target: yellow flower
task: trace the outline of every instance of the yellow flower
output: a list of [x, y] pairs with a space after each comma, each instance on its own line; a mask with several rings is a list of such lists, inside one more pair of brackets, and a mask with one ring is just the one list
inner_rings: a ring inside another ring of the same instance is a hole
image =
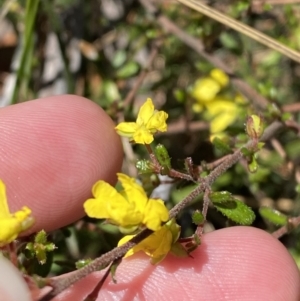
[[118, 134], [122, 136], [128, 137], [136, 143], [143, 144], [150, 144], [154, 140], [153, 136], [157, 131], [164, 132], [168, 129], [167, 128], [166, 119], [168, 118], [168, 114], [163, 111], [155, 111], [153, 103], [149, 97], [146, 102], [140, 108], [136, 122], [122, 122], [118, 125], [115, 128]]
[[210, 125], [211, 139], [217, 136], [219, 137], [223, 135], [223, 131], [230, 125], [235, 121], [240, 113], [240, 108], [238, 104], [241, 97], [235, 97], [235, 99], [229, 99], [223, 96], [219, 93], [223, 88], [227, 86], [229, 82], [229, 78], [222, 70], [218, 69], [213, 69], [208, 76], [198, 80], [195, 83], [191, 94], [196, 101], [193, 105], [193, 110], [197, 113], [204, 112], [204, 117], [210, 121]]
[[[187, 252], [184, 249], [177, 241], [179, 237], [180, 233], [180, 226], [176, 224], [175, 219], [172, 219], [158, 230], [153, 233], [148, 237], [135, 246], [126, 253], [125, 257], [130, 256], [140, 251], [144, 252], [151, 257], [151, 263], [156, 264], [162, 261], [170, 251], [171, 253], [173, 246], [175, 251], [176, 249], [175, 255], [180, 256], [188, 256]], [[118, 246], [123, 245], [136, 235], [128, 235], [119, 240]]]
[[28, 229], [33, 225], [34, 221], [33, 217], [29, 215], [31, 215], [31, 210], [25, 206], [20, 210], [14, 213], [10, 213], [7, 202], [6, 193], [6, 189], [4, 184], [0, 179], [0, 247], [5, 245], [11, 242], [16, 239], [19, 234], [20, 233]]
[[[210, 72], [210, 76], [205, 77], [197, 80], [194, 85], [191, 95], [192, 95], [192, 97], [196, 99], [198, 104], [206, 105], [210, 102], [213, 101], [216, 96], [221, 90], [223, 88], [227, 86], [229, 81], [228, 77], [222, 70], [218, 69], [214, 69]], [[199, 109], [197, 106], [197, 111], [199, 111]]]
[[239, 108], [235, 103], [230, 100], [223, 97], [216, 97], [213, 102], [206, 106], [207, 110], [207, 114], [210, 120], [211, 120], [210, 127], [210, 132], [213, 134], [221, 132], [225, 130], [229, 125], [233, 123], [238, 116], [239, 114]]
[[220, 92], [221, 88], [221, 87], [218, 82], [211, 78], [207, 77], [207, 78], [200, 79], [196, 81], [192, 92], [192, 97], [194, 97], [200, 104], [204, 104], [213, 100], [218, 93]]
[[222, 88], [226, 87], [227, 86], [229, 82], [229, 78], [226, 73], [219, 69], [212, 69], [210, 73], [210, 77], [212, 78], [219, 83]]
[[119, 192], [109, 184], [101, 180], [94, 185], [92, 190], [94, 198], [87, 200], [84, 204], [84, 209], [88, 216], [101, 219], [108, 219], [110, 222], [119, 226], [122, 232], [132, 232], [142, 225], [154, 231], [160, 229], [161, 223], [167, 221], [169, 217], [169, 213], [162, 200], [158, 199], [148, 199], [147, 195], [142, 187], [136, 183], [135, 179], [121, 173], [118, 173], [118, 178], [121, 183], [124, 190]]

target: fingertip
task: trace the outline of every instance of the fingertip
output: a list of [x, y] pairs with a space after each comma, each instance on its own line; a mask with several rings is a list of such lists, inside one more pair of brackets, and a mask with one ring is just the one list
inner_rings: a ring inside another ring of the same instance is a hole
[[261, 230], [248, 227], [233, 227], [210, 233], [204, 236], [201, 246], [192, 253], [193, 258], [177, 258], [169, 255], [162, 263], [157, 266], [150, 265], [149, 258], [141, 254], [124, 261], [118, 268], [117, 274], [118, 284], [107, 282], [104, 289], [100, 292], [98, 299], [112, 300], [116, 297], [120, 300], [128, 300], [128, 297], [144, 296], [144, 300], [152, 300], [154, 293], [158, 300], [235, 300], [239, 301], [266, 300], [299, 300], [300, 285], [299, 271], [294, 261], [283, 245], [269, 234]]
[[114, 124], [107, 114], [97, 105], [89, 100], [79, 96], [69, 95], [63, 95], [34, 100], [0, 109], [0, 130], [2, 167], [0, 171], [0, 175], [7, 187], [9, 206], [14, 211], [25, 205], [31, 208], [36, 221], [32, 231], [43, 228], [47, 230], [55, 229], [68, 224], [83, 216], [83, 203], [91, 194], [91, 187], [100, 178], [113, 184], [116, 179], [116, 173], [120, 168], [122, 160], [122, 149], [120, 140], [114, 129]]

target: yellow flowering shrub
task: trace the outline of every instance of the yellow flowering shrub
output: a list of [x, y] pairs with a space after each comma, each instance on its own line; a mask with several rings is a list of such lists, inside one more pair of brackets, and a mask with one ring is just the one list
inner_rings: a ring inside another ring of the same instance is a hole
[[33, 217], [31, 215], [31, 210], [25, 206], [20, 210], [14, 213], [10, 213], [9, 208], [7, 203], [6, 192], [6, 188], [4, 183], [0, 179], [0, 247], [1, 247], [15, 240], [20, 233], [28, 229], [33, 225], [34, 221]]
[[143, 187], [136, 183], [135, 179], [121, 173], [118, 173], [118, 178], [122, 185], [123, 190], [119, 192], [105, 181], [100, 180], [94, 185], [92, 190], [94, 198], [88, 199], [84, 204], [84, 209], [88, 216], [101, 219], [106, 219], [110, 222], [119, 226], [121, 231], [126, 232], [131, 232], [140, 227], [144, 226], [151, 230], [155, 231], [161, 228], [161, 223], [167, 221], [169, 217], [168, 211], [161, 199], [148, 199]]
[[168, 114], [163, 111], [155, 111], [153, 103], [149, 97], [146, 102], [142, 105], [139, 111], [136, 122], [122, 122], [115, 127], [118, 134], [122, 136], [128, 137], [136, 143], [141, 144], [150, 144], [154, 140], [153, 135], [159, 131], [164, 133], [167, 129], [166, 119], [168, 118]]
[[[126, 253], [125, 257], [128, 257], [140, 251], [145, 252], [151, 259], [151, 264], [156, 264], [162, 261], [166, 256], [170, 251], [171, 253], [174, 246], [176, 249], [180, 248], [184, 250], [182, 246], [177, 241], [179, 237], [180, 233], [180, 225], [176, 224], [175, 219], [172, 219], [158, 230], [153, 233], [145, 239], [131, 249]], [[118, 246], [122, 245], [127, 242], [135, 236], [133, 235], [128, 235], [119, 240]], [[183, 253], [187, 256], [186, 252]]]
[[206, 119], [210, 121], [210, 131], [213, 136], [221, 136], [222, 132], [231, 124], [236, 120], [240, 113], [239, 99], [238, 97], [231, 99], [220, 94], [220, 93], [224, 87], [228, 86], [229, 80], [228, 76], [220, 69], [213, 69], [207, 77], [199, 79], [195, 83], [191, 92], [191, 95], [196, 101], [193, 106], [193, 110], [198, 113], [203, 112]]

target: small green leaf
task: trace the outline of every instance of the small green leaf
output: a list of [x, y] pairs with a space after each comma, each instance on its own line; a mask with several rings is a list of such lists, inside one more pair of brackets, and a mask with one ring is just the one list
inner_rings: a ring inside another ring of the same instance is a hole
[[220, 210], [220, 212], [231, 220], [239, 224], [244, 225], [251, 225], [255, 218], [255, 215], [251, 208], [242, 202], [236, 199], [232, 199], [224, 202], [214, 202], [214, 205], [219, 212]]
[[131, 61], [126, 64], [121, 68], [119, 69], [117, 73], [117, 77], [122, 78], [127, 78], [133, 76], [138, 72], [140, 68], [138, 63]]
[[246, 157], [253, 155], [252, 154], [252, 152], [246, 148], [244, 146], [241, 150], [242, 154]]
[[252, 157], [252, 160], [248, 165], [249, 172], [254, 173], [256, 172], [258, 168], [258, 164], [256, 160], [254, 154]]
[[188, 253], [186, 249], [178, 242], [177, 242], [173, 244], [172, 245], [170, 252], [174, 255], [178, 257], [188, 257]]
[[195, 233], [193, 236], [194, 240], [194, 241], [197, 245], [198, 247], [201, 243], [201, 240], [199, 236]]
[[197, 210], [193, 213], [192, 218], [192, 222], [197, 225], [199, 225], [203, 223], [204, 221], [204, 217], [202, 213], [200, 211]]
[[257, 149], [260, 150], [264, 147], [265, 143], [263, 142], [259, 142], [257, 145]]
[[287, 224], [288, 222], [288, 217], [279, 211], [269, 207], [261, 207], [260, 209], [259, 207], [259, 212], [262, 217], [268, 221], [274, 224], [279, 226], [283, 226]]
[[110, 270], [111, 275], [112, 279], [115, 284], [117, 283], [117, 281], [115, 277], [116, 271], [118, 267], [122, 260], [123, 259], [120, 259], [116, 261], [111, 265]]
[[36, 243], [45, 244], [47, 241], [47, 235], [45, 231], [43, 230], [39, 231], [35, 236], [34, 241]]
[[120, 68], [125, 62], [127, 58], [126, 51], [122, 50], [118, 50], [120, 51], [117, 51], [114, 57], [113, 56], [112, 65], [116, 68]]
[[291, 119], [292, 118], [292, 114], [288, 112], [286, 112], [282, 114], [281, 117], [282, 121], [287, 121]]
[[153, 173], [153, 169], [152, 164], [149, 160], [143, 159], [142, 160], [138, 160], [136, 163], [136, 167], [139, 173], [140, 174]]
[[213, 192], [209, 194], [210, 201], [214, 203], [215, 202], [220, 203], [225, 201], [232, 200], [233, 198], [231, 193], [227, 191], [222, 191], [218, 192]]
[[175, 98], [179, 103], [183, 103], [185, 100], [186, 96], [184, 90], [180, 89], [178, 89], [178, 88], [174, 90], [173, 94]]
[[221, 139], [217, 137], [215, 137], [212, 142], [215, 147], [222, 152], [223, 155], [232, 153], [232, 151], [228, 144], [224, 141]]
[[169, 172], [171, 168], [171, 158], [170, 158], [168, 153], [167, 150], [164, 145], [160, 144], [158, 144], [155, 148], [154, 152], [156, 157], [158, 161], [162, 167], [161, 174], [163, 175], [167, 175]]
[[107, 100], [108, 104], [107, 102], [106, 105], [111, 103], [121, 98], [120, 95], [119, 90], [117, 84], [112, 81], [106, 80], [104, 82], [103, 80], [103, 85], [102, 87], [104, 96]]
[[156, 265], [162, 261], [166, 256], [166, 254], [163, 254], [163, 255], [155, 257], [154, 257], [150, 260], [151, 264]]
[[87, 259], [83, 259], [79, 260], [76, 262], [75, 261], [75, 265], [76, 269], [79, 269], [86, 266], [87, 265], [92, 262], [92, 259], [88, 258]]

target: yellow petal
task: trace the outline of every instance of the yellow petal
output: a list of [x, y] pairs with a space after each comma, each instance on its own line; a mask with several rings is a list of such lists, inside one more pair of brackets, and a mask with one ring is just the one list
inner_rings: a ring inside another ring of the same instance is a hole
[[15, 239], [16, 239], [19, 233], [20, 231], [21, 233], [21, 225], [19, 221], [17, 219], [13, 218], [4, 218], [0, 220], [0, 246], [2, 246], [7, 244], [11, 242]]
[[145, 125], [149, 120], [153, 114], [154, 112], [154, 106], [152, 101], [149, 97], [144, 104], [141, 107], [138, 114], [137, 121], [136, 121], [138, 125]]
[[147, 228], [152, 230], [155, 231], [161, 228], [161, 223], [167, 221], [169, 217], [169, 213], [162, 200], [150, 199], [149, 200], [145, 209], [143, 222]]
[[192, 110], [196, 113], [198, 113], [202, 112], [204, 107], [199, 103], [194, 103], [192, 106]]
[[122, 136], [128, 137], [132, 137], [132, 136], [135, 132], [137, 130], [138, 126], [135, 122], [122, 122], [115, 127], [115, 128], [118, 134]]
[[229, 78], [226, 73], [219, 69], [213, 69], [212, 71], [211, 69], [210, 75], [213, 79], [217, 81], [222, 87], [226, 87], [227, 86], [229, 82]]
[[[154, 232], [151, 236], [150, 234], [149, 239], [147, 242], [149, 246], [148, 250], [149, 251], [145, 253], [153, 258], [161, 260], [168, 254], [171, 248], [172, 242], [172, 235], [168, 228], [164, 226], [164, 227], [161, 228], [161, 230]], [[155, 245], [155, 248], [151, 247]]]
[[8, 217], [0, 219], [0, 246], [2, 246], [11, 242], [15, 239], [16, 239], [19, 234], [20, 233], [26, 230], [30, 227], [31, 227], [34, 221], [34, 219], [30, 216], [31, 212], [31, 210], [27, 207], [23, 207], [22, 209], [13, 214]]
[[0, 219], [5, 218], [10, 216], [9, 208], [7, 202], [6, 193], [6, 189], [5, 185], [1, 179], [0, 181]]
[[136, 179], [130, 177], [125, 174], [119, 173], [117, 173], [118, 178], [121, 183], [126, 195], [128, 202], [134, 204], [135, 210], [140, 212], [143, 213], [145, 209], [148, 199], [147, 195], [144, 190], [142, 186], [137, 183], [136, 184]]
[[192, 93], [192, 97], [193, 97], [201, 104], [209, 102], [213, 100], [222, 88], [218, 82], [211, 78], [207, 77], [196, 81]]
[[158, 111], [160, 112], [155, 112], [146, 125], [146, 127], [150, 132], [154, 134], [156, 131], [165, 132], [167, 129], [166, 119], [168, 118], [168, 114], [167, 113], [163, 111]]
[[213, 102], [206, 106], [209, 113], [212, 117], [213, 119], [211, 122], [210, 127], [211, 133], [215, 133], [220, 132], [224, 130], [231, 124], [235, 121], [238, 116], [238, 108], [236, 104], [230, 101], [220, 99], [220, 100], [213, 101]]
[[154, 140], [153, 135], [150, 131], [143, 127], [141, 127], [135, 132], [133, 136], [133, 141], [134, 139], [135, 143], [142, 144], [150, 144]]
[[111, 218], [111, 211], [128, 206], [127, 202], [112, 186], [107, 183], [103, 181], [98, 181], [93, 187], [93, 195], [97, 198], [89, 199], [84, 203], [84, 209], [87, 215], [94, 218]]
[[173, 243], [177, 242], [178, 238], [179, 240], [181, 228], [176, 222], [175, 218], [173, 218], [173, 219], [167, 222], [166, 225], [172, 234], [172, 243]]
[[28, 207], [24, 206], [22, 209], [12, 214], [12, 217], [16, 218], [20, 224], [20, 232], [22, 232], [28, 229], [33, 225], [34, 221], [34, 219], [31, 215], [31, 211]]
[[[132, 248], [125, 254], [124, 258], [128, 257], [142, 250], [141, 245], [139, 244], [137, 245]], [[125, 236], [118, 242], [118, 246], [120, 246], [124, 244], [133, 238], [136, 235], [127, 235]]]

